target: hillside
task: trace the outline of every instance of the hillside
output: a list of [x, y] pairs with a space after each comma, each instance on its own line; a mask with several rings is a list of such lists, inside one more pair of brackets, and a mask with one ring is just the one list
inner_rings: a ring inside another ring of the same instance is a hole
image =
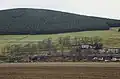
[[0, 35], [0, 47], [2, 47], [7, 44], [11, 44], [18, 43], [18, 44], [20, 43], [24, 43], [38, 41], [46, 39], [50, 37], [54, 40], [55, 40], [60, 37], [70, 36], [71, 38], [78, 37], [93, 37], [98, 36], [102, 38], [103, 39], [102, 41], [105, 47], [120, 47], [120, 32], [108, 30], [102, 30], [104, 31], [97, 30], [99, 31], [92, 31], [78, 32], [67, 33], [55, 34], [40, 35]]
[[14, 9], [2, 10], [0, 12], [0, 34], [7, 34], [11, 35], [22, 34], [54, 34], [58, 33], [73, 32], [85, 31], [96, 30], [107, 30], [111, 27], [115, 27], [120, 26], [120, 21], [118, 20], [108, 19], [104, 18], [92, 17], [88, 16], [80, 15], [69, 13], [57, 11], [43, 9], [39, 9], [21, 8], [16, 8], [18, 9]]

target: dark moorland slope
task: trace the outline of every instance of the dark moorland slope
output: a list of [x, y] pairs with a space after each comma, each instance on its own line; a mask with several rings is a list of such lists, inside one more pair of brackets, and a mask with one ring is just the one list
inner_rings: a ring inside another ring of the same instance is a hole
[[88, 16], [80, 15], [69, 13], [57, 11], [43, 9], [39, 9], [23, 8], [18, 8], [16, 9], [1, 10], [0, 13], [0, 34], [49, 34], [58, 33], [73, 32], [93, 30], [105, 30], [110, 28], [108, 27], [115, 27], [120, 26], [120, 21], [118, 20], [108, 19], [104, 18], [92, 17]]

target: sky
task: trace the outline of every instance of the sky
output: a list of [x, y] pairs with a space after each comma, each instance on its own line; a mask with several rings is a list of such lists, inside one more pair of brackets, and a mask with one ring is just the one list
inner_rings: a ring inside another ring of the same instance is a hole
[[120, 21], [120, 0], [0, 0], [0, 10], [15, 8], [31, 8], [46, 9], [56, 10], [66, 12], [74, 13], [84, 15], [93, 16], [102, 17], [114, 19], [119, 19]]

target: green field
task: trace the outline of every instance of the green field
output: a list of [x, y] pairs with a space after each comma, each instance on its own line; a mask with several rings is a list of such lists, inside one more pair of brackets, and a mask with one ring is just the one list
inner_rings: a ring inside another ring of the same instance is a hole
[[75, 37], [79, 37], [77, 36], [81, 37], [85, 36], [83, 37], [91, 37], [98, 36], [102, 38], [103, 40], [102, 41], [105, 47], [120, 47], [120, 32], [115, 31], [111, 30], [105, 30], [103, 31], [91, 31], [77, 32], [70, 33], [56, 34], [41, 35], [0, 35], [0, 48], [7, 44], [12, 43], [17, 43], [15, 42], [20, 43], [22, 43], [20, 41], [24, 42], [29, 41], [41, 40], [46, 39], [50, 37], [54, 40], [58, 38], [59, 37], [69, 36], [74, 38]]

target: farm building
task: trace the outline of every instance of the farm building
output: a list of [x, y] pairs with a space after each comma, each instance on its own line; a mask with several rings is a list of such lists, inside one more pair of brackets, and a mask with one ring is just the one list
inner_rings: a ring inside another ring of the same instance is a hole
[[107, 53], [120, 53], [120, 48], [108, 48], [107, 51]]

